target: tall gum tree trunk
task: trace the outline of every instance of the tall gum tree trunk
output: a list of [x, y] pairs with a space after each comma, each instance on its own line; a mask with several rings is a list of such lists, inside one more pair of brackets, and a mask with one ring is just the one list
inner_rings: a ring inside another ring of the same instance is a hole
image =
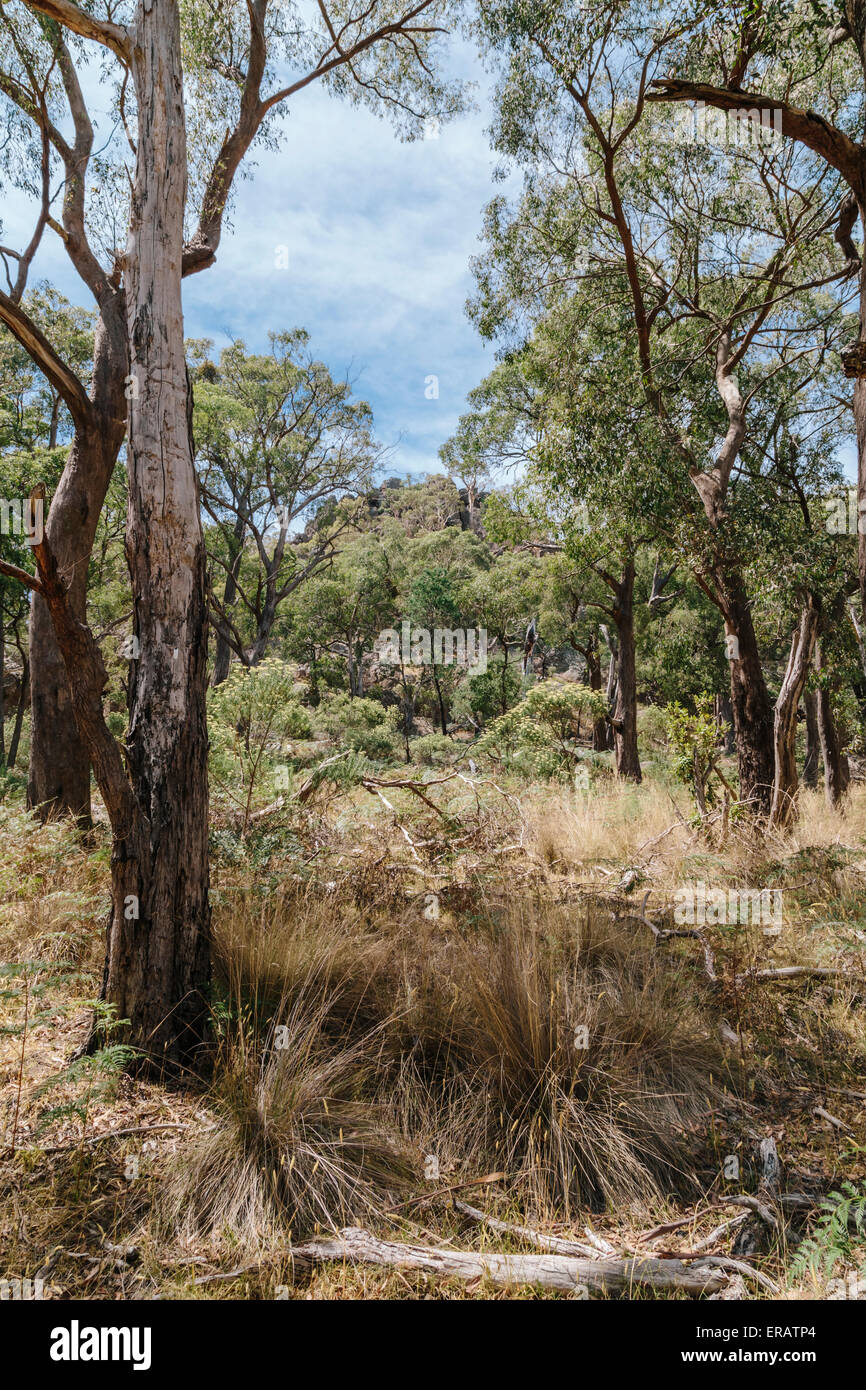
[[737, 755], [740, 800], [749, 804], [758, 815], [766, 816], [770, 814], [775, 773], [774, 746], [774, 713], [765, 681], [748, 599], [739, 575], [730, 569], [725, 576], [723, 600], [727, 637], [736, 643], [729, 658], [734, 730]]
[[624, 568], [622, 578], [615, 595], [613, 612], [618, 634], [618, 675], [616, 701], [613, 718], [615, 766], [618, 776], [637, 782], [642, 780], [637, 741], [637, 709], [636, 664], [634, 629], [634, 591], [635, 569], [634, 562], [629, 560]]
[[[818, 732], [824, 771], [825, 802], [833, 809], [840, 804], [849, 784], [849, 775], [833, 713], [831, 693], [823, 680], [817, 689], [817, 714]], [[815, 648], [815, 667], [820, 674], [825, 666], [820, 640]]]
[[796, 819], [798, 779], [796, 756], [796, 720], [798, 706], [809, 675], [817, 635], [820, 614], [818, 606], [811, 596], [804, 604], [798, 625], [793, 635], [788, 663], [774, 711], [774, 756], [775, 766], [771, 818], [771, 823], [780, 827], [788, 827]]
[[132, 67], [138, 106], [138, 141], [126, 265], [126, 300], [132, 385], [129, 416], [129, 505], [127, 545], [139, 653], [132, 678], [127, 756], [132, 788], [140, 814], [132, 849], [136, 863], [123, 863], [116, 845], [113, 908], [104, 995], [132, 1025], [131, 1042], [146, 1053], [156, 1068], [188, 1063], [206, 1032], [206, 988], [209, 978], [209, 945], [207, 784], [205, 559], [190, 427], [191, 397], [184, 355], [181, 265], [187, 163], [177, 0], [143, 0], [131, 30]]
[[[126, 334], [121, 294], [118, 290], [115, 303], [105, 307], [95, 332], [93, 384], [90, 393], [95, 415], [91, 428], [77, 431], [46, 521], [45, 532], [63, 579], [68, 585], [68, 601], [77, 619], [86, 621], [87, 571], [99, 517], [127, 426], [124, 384], [127, 372]], [[45, 601], [37, 594], [33, 594], [29, 632], [31, 683], [31, 730], [27, 796], [28, 806], [44, 817], [71, 814], [84, 826], [90, 823], [90, 757], [76, 727], [66, 669]]]

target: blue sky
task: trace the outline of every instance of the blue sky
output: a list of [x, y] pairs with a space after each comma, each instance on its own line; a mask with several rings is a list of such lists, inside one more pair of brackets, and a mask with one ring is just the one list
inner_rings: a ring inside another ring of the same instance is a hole
[[[280, 152], [266, 153], [238, 191], [232, 229], [222, 244], [216, 266], [185, 284], [185, 310], [188, 335], [213, 337], [218, 347], [230, 337], [243, 338], [250, 348], [264, 346], [268, 330], [303, 326], [311, 333], [311, 348], [336, 374], [357, 377], [356, 392], [371, 402], [381, 442], [398, 445], [386, 471], [399, 473], [439, 469], [437, 451], [455, 427], [467, 394], [494, 364], [493, 349], [482, 343], [463, 312], [472, 283], [468, 260], [477, 251], [483, 208], [494, 192], [492, 173], [495, 161], [484, 132], [489, 119], [484, 107], [440, 128], [437, 138], [401, 144], [388, 124], [369, 112], [337, 101], [319, 87], [299, 93], [283, 126]], [[425, 381], [438, 377], [439, 399], [426, 395]]]
[[[184, 282], [186, 335], [214, 339], [216, 352], [232, 338], [242, 338], [250, 350], [266, 349], [268, 331], [304, 327], [310, 334], [310, 349], [338, 377], [350, 374], [357, 395], [371, 402], [379, 442], [393, 448], [385, 473], [439, 471], [438, 448], [452, 434], [469, 392], [493, 366], [494, 350], [483, 344], [465, 316], [464, 305], [472, 286], [469, 258], [477, 251], [484, 205], [502, 186], [491, 181], [495, 161], [485, 133], [490, 117], [485, 90], [476, 93], [479, 108], [440, 128], [438, 137], [402, 144], [389, 124], [366, 109], [350, 106], [315, 84], [295, 96], [281, 124], [279, 149], [262, 151], [246, 162], [215, 266]], [[89, 304], [89, 296], [56, 239], [48, 233], [31, 272], [31, 284], [46, 277], [74, 303]], [[13, 190], [1, 210], [5, 237], [14, 245], [27, 242], [34, 205]], [[94, 66], [83, 78], [89, 107], [97, 128], [105, 128], [108, 101]], [[466, 44], [451, 48], [450, 69], [485, 80]], [[438, 377], [438, 399], [425, 393], [425, 381]]]

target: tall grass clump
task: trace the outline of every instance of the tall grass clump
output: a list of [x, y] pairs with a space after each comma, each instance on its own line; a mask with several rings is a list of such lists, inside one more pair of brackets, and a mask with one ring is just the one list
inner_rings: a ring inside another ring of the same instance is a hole
[[571, 1216], [579, 1209], [641, 1204], [671, 1189], [692, 1187], [696, 1139], [704, 1128], [724, 1062], [696, 1000], [694, 975], [652, 953], [635, 935], [588, 912], [579, 923], [564, 923], [553, 910], [544, 921], [528, 920], [517, 909], [486, 949], [466, 952], [462, 996], [466, 1049], [477, 1079], [475, 1090], [487, 1113], [485, 1140], [488, 1159], [505, 1168], [535, 1208]]
[[460, 931], [431, 922], [384, 924], [349, 900], [299, 893], [275, 915], [263, 915], [253, 901], [238, 902], [216, 929], [216, 949], [224, 995], [221, 1045], [212, 1094], [215, 1122], [170, 1188], [169, 1213], [212, 1235], [229, 1228], [243, 1244], [255, 1243], [263, 1230], [289, 1227], [294, 1234], [369, 1218], [433, 1153], [443, 1174], [471, 1177], [494, 1168], [505, 1173], [505, 1185], [533, 1211], [572, 1217], [580, 1210], [638, 1204], [694, 1186], [694, 1165], [724, 1070], [710, 1009], [687, 962], [654, 949], [643, 933], [591, 903], [551, 904], [541, 894], [483, 913]]
[[354, 1039], [337, 1037], [327, 1028], [331, 1000], [310, 984], [285, 999], [267, 1027], [242, 1000], [222, 1024], [223, 1032], [210, 1098], [214, 1122], [167, 1183], [160, 1215], [173, 1230], [218, 1241], [225, 1235], [245, 1249], [264, 1247], [272, 1238], [301, 1236], [322, 1229], [334, 1230], [375, 1213], [411, 1177], [411, 1166], [389, 1122], [389, 1114], [376, 1096], [376, 1072], [380, 1062], [381, 1038], [376, 1032]]

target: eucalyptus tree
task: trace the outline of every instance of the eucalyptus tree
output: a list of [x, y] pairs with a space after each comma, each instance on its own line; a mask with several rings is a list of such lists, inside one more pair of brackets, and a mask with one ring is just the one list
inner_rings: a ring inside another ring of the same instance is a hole
[[[38, 244], [38, 224], [27, 250], [18, 255], [10, 248], [0, 248], [6, 275], [6, 290], [0, 290], [0, 319], [6, 343], [13, 343], [28, 365], [27, 408], [39, 421], [38, 442], [49, 449], [61, 445], [70, 453], [61, 488], [55, 493], [48, 514], [48, 527], [69, 582], [68, 599], [76, 615], [85, 618], [87, 562], [100, 509], [86, 500], [105, 491], [116, 461], [123, 430], [112, 423], [112, 412], [122, 398], [122, 375], [116, 381], [105, 370], [108, 341], [91, 313], [73, 306], [48, 285], [28, 286], [32, 258]], [[28, 664], [31, 674], [31, 714], [28, 804], [44, 816], [70, 812], [84, 824], [90, 820], [90, 759], [73, 717], [65, 669], [45, 603], [35, 594], [31, 604]], [[48, 485], [50, 475], [39, 465], [39, 454], [31, 456], [26, 492], [37, 482]], [[77, 209], [66, 205], [63, 232], [77, 224]], [[0, 15], [0, 53], [5, 34], [6, 14]], [[89, 421], [86, 443], [79, 429], [85, 418]], [[64, 369], [52, 363], [49, 346]], [[85, 155], [79, 150], [79, 164], [83, 168]], [[81, 390], [70, 390], [74, 380]], [[0, 92], [5, 90], [0, 72]]]
[[742, 800], [769, 814], [774, 780], [773, 709], [761, 664], [736, 515], [749, 494], [740, 479], [763, 466], [758, 403], [780, 373], [786, 374], [791, 414], [840, 415], [827, 389], [829, 362], [842, 330], [845, 285], [855, 265], [836, 245], [841, 184], [834, 171], [748, 125], [750, 141], [743, 149], [692, 136], [681, 121], [658, 121], [647, 104], [648, 90], [674, 47], [698, 22], [686, 5], [509, 6], [492, 1], [480, 10], [480, 32], [503, 62], [494, 139], [498, 150], [527, 169], [526, 193], [516, 209], [497, 199], [487, 215], [488, 257], [480, 260], [475, 316], [483, 332], [533, 343], [552, 381], [558, 373], [572, 447], [569, 468], [581, 487], [601, 472], [622, 479], [634, 503], [633, 526], [680, 548], [723, 621], [728, 650]]
[[[539, 627], [543, 640], [550, 646], [568, 646], [583, 659], [585, 666], [585, 682], [591, 690], [601, 692], [605, 683], [603, 677], [604, 646], [607, 642], [610, 651], [607, 684], [609, 705], [616, 686], [616, 650], [605, 635], [603, 619], [607, 605], [604, 583], [591, 564], [571, 554], [562, 553], [551, 556], [545, 568], [544, 595], [539, 615]], [[594, 751], [603, 751], [612, 746], [611, 729], [607, 718], [600, 717], [594, 721], [592, 739]]]
[[[437, 75], [437, 42], [444, 31], [447, 0], [341, 0], [300, 8], [273, 0], [179, 6], [176, 0], [96, 0], [88, 9], [69, 0], [21, 0], [3, 9], [3, 90], [19, 152], [6, 169], [35, 194], [34, 230], [19, 262], [26, 266], [45, 233], [58, 234], [100, 310], [94, 346], [94, 380], [109, 380], [110, 388], [88, 392], [53, 344], [29, 319], [15, 294], [0, 294], [0, 316], [67, 402], [77, 433], [51, 510], [45, 542], [34, 548], [37, 577], [5, 567], [44, 598], [64, 661], [79, 733], [87, 746], [113, 829], [112, 906], [104, 981], [105, 998], [130, 1025], [141, 1065], [182, 1066], [193, 1056], [206, 1027], [209, 960], [206, 684], [206, 563], [190, 424], [190, 392], [184, 352], [182, 278], [214, 264], [237, 172], [253, 145], [272, 152], [278, 144], [278, 114], [302, 91], [318, 81], [340, 96], [390, 114], [406, 134], [420, 133], [426, 119], [454, 111], [458, 98]], [[126, 427], [129, 500], [127, 539], [137, 656], [131, 682], [129, 731], [123, 756], [102, 718], [103, 661], [70, 590], [91, 532]], [[84, 68], [113, 99], [110, 116], [117, 147], [101, 156], [129, 186], [128, 205], [96, 166], [97, 137], [84, 100]], [[53, 179], [58, 172], [63, 186], [63, 221], [53, 215]], [[94, 213], [107, 243], [101, 251], [88, 230], [88, 213]]]
[[[796, 0], [792, 3], [753, 3], [749, 0], [710, 6], [694, 3], [687, 33], [682, 34], [665, 74], [656, 74], [647, 99], [664, 103], [698, 103], [700, 110], [720, 115], [727, 128], [749, 115], [778, 129], [782, 137], [837, 174], [847, 194], [841, 201], [835, 237], [852, 270], [860, 272], [862, 256], [852, 236], [858, 219], [863, 227], [866, 204], [866, 150], [862, 138], [866, 92], [866, 3], [862, 0]], [[866, 613], [866, 421], [866, 278], [859, 274], [859, 327], [840, 355], [845, 374], [854, 380], [853, 407], [858, 449], [859, 581], [861, 610]]]
[[[372, 413], [366, 402], [352, 400], [349, 381], [335, 381], [325, 365], [312, 357], [304, 330], [270, 335], [270, 353], [249, 355], [240, 341], [223, 350], [218, 367], [204, 360], [195, 372], [194, 434], [202, 504], [212, 524], [206, 531], [211, 619], [218, 636], [212, 682], [216, 686], [227, 677], [232, 651], [247, 666], [257, 665], [267, 650], [280, 605], [332, 557], [339, 539], [353, 523], [353, 510], [345, 505], [337, 516], [336, 503], [368, 490], [382, 453], [372, 435]], [[240, 606], [252, 639], [247, 641], [232, 615]], [[304, 522], [311, 535], [306, 546], [293, 543]]]
[[[0, 325], [0, 491], [4, 500], [2, 550], [20, 566], [29, 559], [30, 549], [24, 531], [27, 495], [32, 487], [33, 469], [37, 467], [46, 486], [53, 491], [61, 472], [70, 420], [60, 397], [12, 335]], [[30, 593], [15, 580], [0, 575], [0, 683], [5, 670], [5, 655], [10, 645], [17, 651], [21, 672], [17, 704], [6, 763], [11, 768], [17, 760], [26, 705], [32, 702], [30, 788], [35, 805], [43, 792], [57, 788], [80, 763], [81, 746], [73, 725], [74, 745], [54, 748], [44, 734], [57, 704], [49, 684], [46, 709], [46, 667], [40, 667], [40, 680], [31, 697], [28, 627], [31, 614]], [[26, 312], [45, 327], [49, 322], [83, 375], [89, 364], [90, 337], [88, 317], [47, 286], [42, 285], [22, 297]], [[89, 763], [85, 755], [79, 814], [85, 819], [89, 800]], [[69, 710], [64, 671], [59, 674], [62, 708]], [[45, 521], [33, 515], [30, 522]], [[0, 736], [0, 754], [5, 748]]]
[[[471, 434], [485, 439], [490, 456], [519, 473], [513, 499], [544, 549], [554, 552], [564, 547], [571, 560], [602, 583], [606, 601], [593, 598], [593, 605], [609, 623], [600, 626], [610, 650], [608, 692], [617, 774], [639, 782], [641, 777], [637, 740], [637, 705], [634, 600], [635, 563], [640, 537], [635, 535], [631, 512], [620, 495], [633, 476], [611, 463], [611, 447], [618, 451], [618, 430], [609, 426], [596, 430], [596, 444], [588, 447], [584, 431], [589, 416], [569, 399], [574, 379], [567, 382], [561, 369], [564, 347], [549, 323], [538, 327], [529, 342], [511, 353], [469, 397], [472, 411], [461, 420], [455, 440]], [[495, 606], [507, 605], [508, 599], [494, 579], [489, 583]], [[591, 458], [596, 478], [576, 464]], [[505, 518], [499, 524], [503, 535], [517, 536]], [[480, 275], [487, 275], [490, 268], [486, 261]], [[608, 391], [607, 400], [612, 407], [615, 396]]]
[[349, 696], [353, 698], [364, 696], [364, 655], [373, 649], [375, 638], [382, 629], [391, 626], [401, 581], [394, 569], [395, 556], [378, 536], [367, 533], [349, 539], [327, 570], [314, 575], [304, 593], [293, 601], [299, 627], [312, 649], [314, 661], [318, 652], [327, 652], [344, 662]]

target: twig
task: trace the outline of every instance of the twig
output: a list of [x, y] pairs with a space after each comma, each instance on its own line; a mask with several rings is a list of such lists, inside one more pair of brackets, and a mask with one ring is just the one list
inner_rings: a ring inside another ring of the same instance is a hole
[[427, 1194], [423, 1194], [410, 1200], [385, 1209], [384, 1214], [388, 1215], [461, 1190], [470, 1187], [491, 1184], [505, 1180], [508, 1175], [504, 1172], [498, 1172], [478, 1178], [468, 1180], [439, 1189]]
[[44, 1153], [49, 1154], [74, 1151], [80, 1147], [82, 1143], [87, 1145], [139, 1133], [149, 1133], [162, 1130], [190, 1130], [193, 1126], [183, 1123], [168, 1122], [155, 1124], [144, 1124], [116, 1130], [110, 1130], [90, 1135], [75, 1144], [55, 1146], [44, 1149]]
[[847, 1124], [831, 1114], [827, 1110], [820, 1106], [815, 1106], [813, 1112], [815, 1115], [823, 1119], [835, 1127], [849, 1134], [855, 1133]]

